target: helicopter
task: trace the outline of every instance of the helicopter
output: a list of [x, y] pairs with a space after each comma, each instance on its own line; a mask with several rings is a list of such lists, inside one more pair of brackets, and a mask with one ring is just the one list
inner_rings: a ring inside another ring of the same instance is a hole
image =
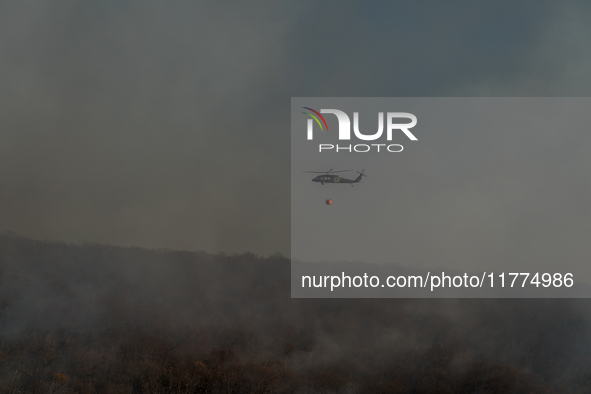
[[359, 183], [363, 177], [368, 175], [365, 175], [363, 169], [362, 172], [355, 171], [360, 175], [355, 179], [349, 179], [341, 177], [338, 175], [334, 175], [337, 173], [353, 171], [350, 170], [333, 171], [333, 168], [328, 171], [324, 172], [308, 171], [303, 172], [310, 173], [317, 173], [321, 174], [312, 179], [312, 182], [319, 182], [323, 185], [326, 183], [339, 183], [350, 184], [352, 187], [354, 183]]

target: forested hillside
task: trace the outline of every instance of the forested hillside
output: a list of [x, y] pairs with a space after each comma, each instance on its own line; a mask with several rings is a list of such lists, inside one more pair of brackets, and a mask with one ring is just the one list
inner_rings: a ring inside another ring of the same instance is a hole
[[290, 299], [289, 260], [279, 255], [263, 258], [250, 254], [228, 256], [191, 252], [40, 242], [9, 234], [0, 236], [0, 328], [2, 335], [0, 358], [0, 393], [432, 393], [591, 393], [591, 368], [588, 302], [568, 300], [496, 300]]

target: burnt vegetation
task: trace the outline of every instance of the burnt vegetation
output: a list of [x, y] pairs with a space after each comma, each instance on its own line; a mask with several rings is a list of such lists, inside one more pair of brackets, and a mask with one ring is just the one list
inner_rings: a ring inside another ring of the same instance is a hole
[[12, 235], [0, 235], [0, 393], [202, 393], [206, 394], [271, 393], [586, 393], [591, 392], [590, 334], [586, 303], [569, 300], [433, 300], [359, 299], [311, 300], [290, 298], [289, 260], [279, 255], [263, 258], [252, 254], [226, 255], [94, 245], [73, 245], [35, 241]]

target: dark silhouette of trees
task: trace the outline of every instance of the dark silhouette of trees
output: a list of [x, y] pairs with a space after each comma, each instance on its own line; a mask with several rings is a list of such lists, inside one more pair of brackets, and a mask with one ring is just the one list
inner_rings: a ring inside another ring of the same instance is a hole
[[12, 235], [0, 236], [0, 393], [201, 393], [205, 394], [388, 393], [408, 394], [455, 393], [525, 393], [534, 394], [591, 392], [589, 373], [591, 369], [589, 324], [584, 312], [587, 304], [566, 300], [297, 300], [289, 297], [289, 260], [277, 254], [265, 259], [253, 254], [231, 256], [97, 245], [72, 245], [34, 241]]

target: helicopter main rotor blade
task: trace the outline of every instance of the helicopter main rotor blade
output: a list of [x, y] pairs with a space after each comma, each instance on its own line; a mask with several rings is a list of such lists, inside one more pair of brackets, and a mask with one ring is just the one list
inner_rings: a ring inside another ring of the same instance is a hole
[[302, 171], [305, 173], [312, 173], [329, 174], [344, 172], [351, 171], [353, 170], [348, 170], [332, 171], [332, 168], [331, 170], [326, 172], [308, 171]]

